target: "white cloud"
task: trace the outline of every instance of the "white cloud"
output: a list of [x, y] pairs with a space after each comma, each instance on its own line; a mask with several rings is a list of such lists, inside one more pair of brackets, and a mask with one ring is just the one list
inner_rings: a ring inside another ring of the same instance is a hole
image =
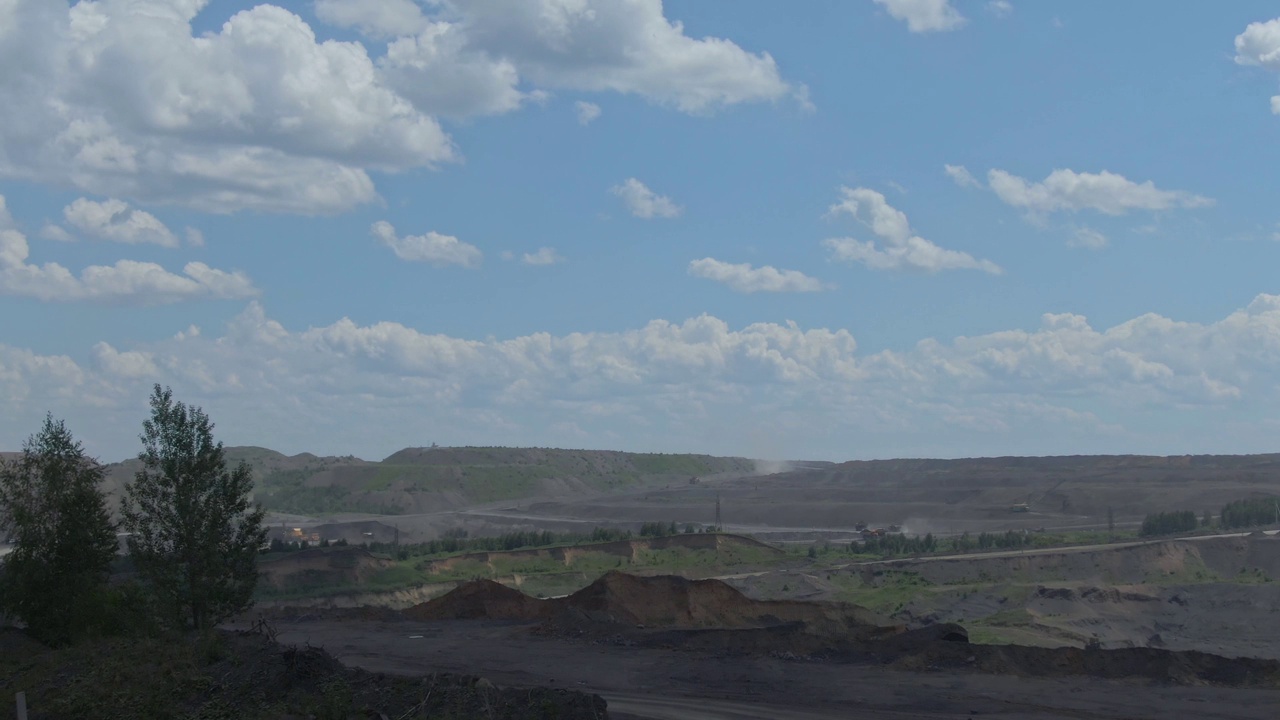
[[708, 37], [696, 40], [685, 35], [682, 24], [665, 19], [661, 1], [620, 2], [609, 0], [533, 0], [517, 3], [494, 0], [458, 0], [434, 5], [438, 12], [429, 17], [407, 0], [322, 0], [321, 20], [344, 27], [354, 27], [374, 38], [396, 36], [379, 65], [393, 86], [426, 112], [458, 116], [507, 112], [552, 90], [609, 91], [632, 94], [691, 113], [707, 113], [724, 106], [747, 102], [775, 101], [790, 95], [805, 105], [804, 87], [792, 87], [781, 79], [775, 62], [767, 53], [751, 54], [727, 39]]
[[711, 37], [696, 39], [686, 36], [682, 24], [665, 19], [661, 1], [617, 2], [613, 0], [532, 0], [514, 3], [497, 0], [461, 0], [447, 4], [446, 20], [456, 23], [466, 36], [468, 49], [510, 59], [527, 82], [544, 88], [594, 92], [611, 91], [642, 96], [650, 101], [691, 113], [705, 113], [724, 106], [749, 102], [774, 101], [802, 92], [781, 79], [775, 60], [766, 53], [750, 53], [727, 39]]
[[843, 198], [828, 209], [831, 215], [846, 213], [870, 228], [886, 245], [879, 249], [873, 241], [861, 241], [851, 238], [827, 239], [824, 243], [835, 260], [861, 263], [872, 269], [885, 270], [916, 270], [930, 273], [956, 269], [975, 269], [992, 274], [1002, 274], [1002, 268], [988, 260], [979, 260], [966, 253], [942, 248], [912, 232], [906, 215], [888, 204], [883, 194], [870, 189], [841, 187]]
[[365, 35], [376, 38], [391, 38], [414, 34], [427, 28], [429, 23], [422, 10], [413, 0], [315, 0], [315, 14], [322, 22], [339, 27], [355, 28]]
[[73, 242], [77, 239], [60, 226], [51, 223], [47, 223], [41, 227], [39, 234], [41, 238], [57, 242]]
[[1013, 5], [1007, 0], [992, 0], [986, 4], [987, 10], [997, 17], [1002, 18], [1009, 16], [1013, 11]]
[[156, 377], [159, 373], [159, 369], [155, 364], [151, 353], [133, 351], [121, 352], [105, 342], [98, 342], [92, 349], [92, 354], [97, 365], [105, 373], [111, 376], [134, 379]]
[[[1280, 17], [1264, 22], [1254, 22], [1247, 26], [1244, 32], [1237, 36], [1234, 41], [1236, 53], [1235, 62], [1242, 65], [1257, 66], [1280, 73]], [[1280, 95], [1270, 97], [1270, 109], [1273, 114], [1280, 115]]]
[[423, 235], [398, 237], [392, 224], [385, 221], [378, 221], [372, 225], [371, 232], [380, 242], [388, 247], [402, 260], [425, 262], [437, 267], [456, 265], [468, 268], [477, 268], [482, 264], [483, 254], [477, 247], [460, 241], [456, 237], [441, 234], [431, 231]]
[[1099, 231], [1085, 227], [1081, 227], [1076, 229], [1067, 244], [1072, 247], [1078, 247], [1092, 249], [1101, 249], [1106, 247], [1109, 243], [1108, 238]]
[[895, 19], [906, 22], [910, 32], [919, 33], [956, 30], [968, 22], [955, 8], [951, 6], [949, 0], [873, 0], [886, 9], [889, 15]]
[[255, 296], [259, 293], [244, 273], [218, 270], [198, 262], [187, 263], [181, 275], [171, 273], [158, 264], [123, 260], [109, 266], [87, 266], [78, 277], [57, 262], [37, 265], [27, 263], [30, 250], [26, 237], [13, 226], [4, 198], [0, 195], [0, 294], [32, 298], [49, 302], [90, 301], [140, 305], [157, 305], [195, 299], [241, 299]]
[[1105, 171], [1098, 173], [1078, 173], [1069, 169], [1056, 169], [1041, 182], [1035, 183], [998, 169], [988, 171], [988, 184], [1000, 199], [1007, 204], [1027, 210], [1032, 213], [1047, 213], [1061, 211], [1093, 210], [1110, 215], [1121, 215], [1133, 210], [1162, 210], [1178, 207], [1193, 208], [1211, 205], [1214, 200], [1184, 191], [1169, 191], [1156, 188], [1153, 182], [1135, 183], [1118, 174]]
[[499, 114], [516, 110], [525, 102], [536, 98], [535, 93], [521, 91], [519, 71], [513, 62], [501, 54], [496, 55], [471, 47], [462, 26], [447, 22], [431, 22], [419, 33], [394, 40], [388, 46], [386, 55], [378, 61], [379, 68], [390, 85], [424, 111], [454, 117]]
[[611, 192], [622, 199], [633, 216], [648, 219], [656, 217], [665, 218], [673, 218], [679, 216], [683, 209], [673, 202], [669, 197], [656, 194], [636, 178], [629, 178], [620, 185], [612, 187]]
[[8, 0], [4, 27], [21, 27], [23, 32], [0, 32], [0, 66], [24, 69], [0, 77], [0, 176], [67, 185], [92, 193], [159, 203], [178, 203], [217, 213], [244, 209], [309, 213], [339, 212], [377, 198], [366, 169], [391, 171], [434, 166], [457, 159], [455, 149], [436, 121], [386, 86], [361, 44], [318, 40], [303, 19], [279, 7], [263, 4], [234, 14], [217, 30], [194, 37], [190, 23], [208, 0], [134, 0], [130, 2], [80, 2], [72, 7], [45, 0]]
[[1259, 66], [1271, 70], [1280, 71], [1280, 17], [1264, 22], [1256, 22], [1249, 24], [1243, 32], [1234, 39], [1236, 53], [1235, 62], [1244, 65]]
[[[139, 402], [154, 381], [173, 386], [181, 398], [208, 408], [229, 444], [255, 442], [293, 451], [383, 453], [436, 439], [445, 444], [567, 445], [625, 446], [752, 454], [756, 418], [768, 418], [768, 437], [800, 456], [979, 454], [1015, 447], [1021, 452], [1204, 452], [1243, 432], [1256, 449], [1273, 446], [1275, 429], [1263, 423], [1280, 399], [1280, 295], [1258, 295], [1248, 306], [1212, 323], [1189, 323], [1150, 313], [1102, 330], [1075, 314], [1045, 314], [1038, 327], [943, 340], [925, 339], [905, 351], [861, 352], [849, 331], [764, 322], [735, 327], [707, 314], [678, 322], [659, 320], [623, 332], [543, 333], [480, 341], [426, 333], [390, 321], [361, 326], [347, 319], [308, 329], [288, 330], [253, 302], [218, 334], [187, 329], [166, 340], [122, 346], [86, 340], [87, 363], [0, 344], [0, 445], [13, 447], [49, 409], [88, 429], [87, 444], [118, 459], [135, 446]], [[876, 444], [873, 452], [849, 448], [851, 435]], [[557, 434], [569, 422], [589, 436]]]
[[203, 247], [205, 244], [205, 239], [203, 234], [199, 229], [191, 227], [186, 227], [184, 230], [184, 235], [188, 246], [193, 247]]
[[547, 247], [540, 247], [536, 253], [524, 253], [522, 257], [522, 262], [527, 265], [542, 266], [555, 264], [563, 262], [564, 258], [556, 252], [555, 248]]
[[944, 169], [945, 173], [958, 185], [962, 187], [982, 187], [981, 182], [976, 178], [963, 166], [945, 164]]
[[578, 101], [574, 103], [578, 121], [582, 125], [588, 125], [600, 116], [602, 112], [600, 106], [593, 103], [582, 101]]
[[156, 217], [144, 211], [130, 208], [126, 202], [114, 198], [99, 202], [79, 198], [63, 209], [64, 218], [72, 226], [91, 236], [110, 241], [132, 244], [152, 243], [167, 247], [175, 247], [179, 244], [176, 236]]
[[755, 269], [749, 263], [733, 264], [707, 257], [689, 262], [688, 270], [689, 274], [722, 283], [740, 293], [771, 292], [817, 292], [825, 289], [822, 281], [794, 270], [780, 270], [771, 266], [763, 266]]
[[[510, 112], [559, 90], [628, 93], [689, 113], [709, 113], [725, 106], [795, 97], [804, 105], [804, 88], [783, 81], [772, 56], [748, 51], [721, 37], [690, 38], [679, 23], [665, 19], [660, 1], [547, 0], [513, 3], [490, 0], [454, 0], [424, 5], [407, 0], [320, 0], [313, 6], [321, 20], [391, 42], [375, 62], [362, 42], [319, 41], [309, 24], [284, 6], [262, 3], [221, 20], [208, 0], [116, 0], [67, 4], [45, 0], [6, 0], [0, 7], [0, 67], [23, 69], [0, 75], [0, 178], [43, 182], [147, 204], [179, 204], [210, 212], [257, 211], [314, 214], [339, 213], [379, 199], [370, 173], [432, 168], [459, 160], [459, 153], [436, 119]], [[214, 29], [195, 36], [191, 22], [200, 14]]]

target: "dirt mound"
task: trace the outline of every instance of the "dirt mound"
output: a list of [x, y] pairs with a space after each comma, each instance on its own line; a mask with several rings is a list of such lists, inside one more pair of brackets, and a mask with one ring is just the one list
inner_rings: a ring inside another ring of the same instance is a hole
[[808, 632], [832, 632], [864, 638], [898, 633], [906, 628], [858, 606], [839, 603], [752, 600], [721, 580], [691, 580], [677, 576], [636, 576], [614, 571], [563, 600], [564, 606], [598, 622], [670, 628], [741, 628], [766, 627], [789, 623], [802, 623]]
[[530, 621], [549, 618], [555, 609], [551, 601], [538, 600], [492, 580], [483, 579], [465, 583], [443, 596], [404, 610], [403, 614], [413, 620], [489, 619]]
[[596, 720], [608, 717], [604, 700], [594, 695], [559, 689], [499, 687], [482, 678], [441, 672], [415, 677], [387, 675], [347, 667], [318, 647], [284, 647], [256, 633], [219, 632], [210, 638], [122, 639], [96, 641], [86, 645], [23, 656], [0, 655], [0, 696], [11, 698], [18, 689], [26, 692], [30, 719], [130, 717], [249, 718], [317, 717], [339, 718], [418, 717]]
[[417, 620], [476, 619], [523, 621], [544, 621], [543, 631], [554, 635], [606, 635], [619, 629], [680, 630], [745, 630], [789, 626], [809, 635], [828, 637], [845, 644], [892, 636], [904, 632], [907, 628], [857, 606], [838, 603], [752, 600], [720, 580], [691, 580], [677, 576], [638, 576], [612, 571], [575, 594], [541, 601], [490, 580], [468, 582], [443, 596], [403, 611], [405, 616]]
[[1185, 685], [1221, 685], [1237, 687], [1280, 687], [1280, 661], [1246, 658], [1230, 658], [1194, 651], [1173, 651], [1155, 648], [1086, 649], [1074, 648], [1048, 648], [1006, 645], [971, 645], [956, 643], [931, 643], [892, 659], [892, 664], [899, 669], [914, 670], [967, 667], [981, 672], [1029, 677], [1087, 676], [1108, 679], [1141, 679]]

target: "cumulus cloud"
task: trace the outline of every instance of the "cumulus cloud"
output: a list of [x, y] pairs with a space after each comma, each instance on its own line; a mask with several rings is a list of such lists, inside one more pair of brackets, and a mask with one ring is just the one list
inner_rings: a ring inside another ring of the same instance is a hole
[[1001, 18], [1008, 17], [1013, 11], [1013, 5], [1007, 0], [992, 0], [986, 4], [987, 10], [997, 17]]
[[378, 61], [379, 69], [391, 87], [422, 109], [432, 113], [455, 117], [501, 114], [515, 110], [539, 93], [521, 91], [519, 71], [515, 63], [501, 53], [493, 55], [482, 49], [472, 47], [463, 27], [455, 23], [429, 22], [421, 32], [394, 40], [388, 46], [386, 55]]
[[134, 351], [120, 352], [106, 342], [99, 342], [92, 347], [92, 356], [99, 369], [106, 374], [113, 377], [134, 379], [155, 377], [159, 374], [159, 370], [155, 363], [151, 353]]
[[962, 187], [982, 187], [981, 182], [976, 178], [963, 166], [945, 164], [944, 169], [945, 173], [958, 185]]
[[322, 22], [339, 27], [354, 28], [367, 36], [377, 38], [391, 38], [414, 34], [427, 28], [429, 23], [420, 6], [411, 0], [316, 0], [314, 7], [316, 15]]
[[824, 243], [835, 260], [861, 263], [872, 269], [885, 270], [913, 270], [931, 273], [956, 269], [974, 269], [993, 274], [1002, 274], [1002, 269], [992, 261], [976, 259], [967, 253], [942, 248], [912, 232], [906, 214], [888, 204], [883, 194], [870, 189], [841, 187], [842, 199], [828, 209], [831, 215], [848, 214], [871, 229], [873, 233], [884, 241], [884, 247], [878, 247], [874, 241], [862, 241], [851, 238], [827, 239]]
[[361, 43], [319, 40], [302, 18], [280, 7], [264, 4], [236, 13], [214, 31], [194, 37], [190, 21], [207, 6], [207, 0], [60, 3], [43, 0], [12, 0], [4, 4], [2, 25], [22, 32], [0, 32], [0, 65], [22, 71], [2, 73], [0, 83], [0, 176], [68, 185], [90, 193], [157, 203], [178, 203], [217, 213], [244, 209], [309, 213], [339, 212], [377, 198], [367, 169], [394, 171], [449, 163], [458, 155], [437, 122], [386, 85]]
[[1092, 249], [1101, 249], [1106, 247], [1109, 243], [1108, 238], [1099, 231], [1086, 227], [1076, 228], [1067, 244], [1072, 247], [1078, 247]]
[[749, 263], [733, 264], [707, 257], [689, 262], [688, 270], [689, 274], [722, 283], [740, 293], [771, 292], [817, 292], [825, 289], [822, 281], [794, 270], [780, 270], [771, 266], [753, 267]]
[[588, 125], [600, 116], [602, 112], [600, 106], [593, 103], [582, 101], [578, 101], [574, 103], [578, 121], [582, 125]]
[[682, 24], [665, 19], [662, 3], [655, 0], [637, 2], [536, 0], [514, 3], [491, 0], [468, 0], [448, 3], [443, 19], [462, 28], [471, 50], [511, 59], [521, 75], [533, 85], [552, 90], [607, 91], [638, 95], [652, 102], [690, 113], [706, 113], [727, 105], [783, 99], [800, 91], [782, 80], [774, 59], [767, 53], [750, 53], [727, 39], [711, 37], [695, 39], [686, 35]]
[[423, 262], [439, 267], [454, 265], [469, 268], [477, 268], [482, 264], [483, 254], [477, 247], [461, 241], [455, 237], [431, 231], [423, 235], [401, 237], [397, 235], [394, 226], [385, 221], [378, 221], [372, 225], [371, 232], [380, 242], [392, 250], [396, 256], [403, 260]]
[[921, 33], [957, 30], [968, 21], [950, 4], [950, 0], [874, 0], [875, 3], [881, 6], [895, 19], [906, 22], [910, 32]]
[[522, 257], [522, 262], [527, 265], [542, 266], [556, 264], [564, 261], [563, 256], [559, 255], [554, 248], [548, 247], [540, 247], [536, 253], [524, 253]]
[[69, 186], [86, 193], [151, 204], [174, 203], [210, 212], [259, 211], [310, 214], [339, 213], [379, 199], [370, 173], [441, 167], [461, 157], [436, 118], [506, 113], [558, 90], [628, 93], [689, 113], [708, 113], [725, 106], [795, 97], [804, 103], [804, 88], [784, 82], [771, 56], [745, 50], [726, 38], [687, 36], [680, 23], [667, 20], [657, 0], [621, 3], [608, 0], [509, 2], [462, 0], [424, 5], [408, 0], [320, 0], [313, 5], [320, 21], [352, 29], [388, 45], [375, 61], [361, 41], [319, 40], [310, 25], [284, 5], [262, 4], [237, 12], [196, 37], [191, 21], [214, 8], [207, 0], [143, 0], [65, 3], [46, 0], [9, 0], [0, 5], [0, 67], [16, 69], [0, 75], [0, 177]]
[[1236, 53], [1235, 60], [1238, 64], [1259, 66], [1271, 70], [1280, 71], [1280, 17], [1264, 22], [1256, 22], [1249, 24], [1243, 32], [1236, 37], [1234, 42]]
[[629, 178], [621, 184], [611, 188], [611, 192], [621, 198], [633, 216], [648, 219], [657, 217], [662, 218], [673, 218], [678, 216], [683, 210], [668, 197], [657, 194], [636, 178]]
[[77, 276], [59, 263], [36, 265], [27, 263], [30, 251], [26, 237], [14, 227], [4, 199], [0, 195], [0, 294], [32, 298], [49, 302], [92, 301], [140, 305], [156, 305], [196, 299], [241, 299], [255, 296], [259, 293], [246, 275], [239, 271], [229, 272], [212, 268], [202, 262], [186, 263], [182, 275], [171, 273], [158, 264], [123, 260], [109, 266], [88, 266]]
[[65, 229], [57, 225], [50, 223], [45, 223], [39, 232], [41, 238], [57, 242], [73, 242], [77, 239]]
[[[1235, 38], [1236, 62], [1243, 65], [1257, 66], [1274, 71], [1280, 72], [1280, 17], [1269, 21], [1252, 23], [1239, 35]], [[1273, 114], [1280, 115], [1280, 94], [1270, 98], [1270, 107]]]
[[781, 78], [775, 61], [766, 53], [751, 53], [724, 38], [691, 39], [681, 24], [664, 18], [662, 3], [654, 0], [621, 3], [610, 0], [504, 2], [495, 0], [459, 0], [435, 4], [430, 16], [410, 0], [323, 0], [317, 6], [318, 16], [327, 23], [357, 29], [373, 38], [395, 37], [378, 65], [393, 86], [426, 112], [458, 116], [507, 112], [552, 90], [609, 91], [632, 94], [691, 113], [704, 113], [737, 103], [771, 101], [794, 95], [804, 106], [804, 88], [791, 86]]
[[105, 240], [129, 244], [151, 243], [167, 247], [177, 247], [178, 239], [159, 219], [147, 212], [131, 208], [126, 202], [114, 198], [99, 202], [79, 198], [63, 209], [64, 217], [67, 223], [90, 236]]
[[1109, 215], [1121, 215], [1133, 210], [1163, 210], [1173, 208], [1193, 208], [1211, 205], [1214, 200], [1184, 191], [1159, 190], [1152, 181], [1136, 183], [1118, 174], [1105, 171], [1098, 173], [1078, 173], [1069, 169], [1056, 169], [1040, 182], [1031, 182], [1002, 170], [993, 169], [988, 172], [988, 184], [998, 197], [1006, 204], [1040, 214], [1062, 211], [1094, 210]]
[[[220, 332], [181, 331], [166, 340], [122, 345], [86, 340], [87, 362], [0, 345], [0, 402], [11, 411], [0, 415], [0, 446], [20, 440], [48, 409], [92, 428], [88, 444], [122, 458], [136, 442], [137, 403], [153, 381], [171, 385], [184, 398], [210, 409], [231, 444], [254, 442], [324, 452], [354, 451], [376, 455], [423, 442], [619, 446], [619, 439], [653, 448], [749, 453], [753, 418], [767, 416], [772, 439], [816, 457], [850, 457], [850, 436], [893, 442], [893, 454], [979, 453], [1015, 446], [1036, 451], [1214, 451], [1213, 438], [1245, 433], [1258, 449], [1273, 445], [1275, 432], [1262, 423], [1280, 399], [1280, 295], [1259, 295], [1245, 307], [1215, 322], [1191, 324], [1150, 313], [1102, 330], [1075, 313], [1045, 314], [1038, 326], [943, 340], [925, 339], [905, 350], [863, 353], [849, 331], [772, 322], [733, 326], [708, 314], [678, 322], [659, 320], [620, 332], [538, 333], [504, 339], [475, 340], [432, 334], [389, 321], [364, 325], [346, 319], [307, 329], [287, 329], [254, 301]], [[1175, 434], [1147, 435], [1148, 428], [1166, 424], [1171, 412], [1178, 416]], [[723, 428], [735, 442], [704, 434], [707, 427]], [[560, 434], [573, 423], [588, 436]]]

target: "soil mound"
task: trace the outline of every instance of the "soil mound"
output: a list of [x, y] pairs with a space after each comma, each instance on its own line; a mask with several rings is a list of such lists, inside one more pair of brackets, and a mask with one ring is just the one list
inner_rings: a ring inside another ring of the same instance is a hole
[[462, 584], [452, 591], [440, 597], [404, 610], [403, 614], [411, 619], [424, 621], [458, 619], [531, 620], [548, 619], [554, 610], [551, 601], [538, 600], [492, 580], [482, 579]]
[[826, 645], [855, 643], [898, 635], [907, 629], [858, 606], [836, 603], [752, 600], [726, 583], [716, 580], [691, 580], [677, 576], [636, 576], [614, 571], [568, 597], [539, 600], [487, 579], [465, 583], [443, 596], [402, 611], [407, 618], [418, 620], [481, 619], [515, 621], [543, 621], [542, 632], [557, 635], [606, 635], [620, 630], [681, 631], [738, 631], [790, 627], [786, 632], [827, 638]]
[[397, 718], [419, 717], [592, 720], [608, 718], [605, 701], [598, 696], [563, 689], [499, 687], [480, 677], [443, 673], [414, 677], [381, 674], [347, 667], [319, 647], [283, 647], [260, 634], [221, 631], [208, 638], [112, 639], [20, 657], [0, 655], [0, 696], [11, 699], [17, 690], [26, 692], [30, 719], [130, 717], [277, 719], [286, 717]]
[[863, 639], [900, 633], [906, 628], [861, 607], [839, 603], [753, 600], [720, 580], [691, 580], [677, 576], [636, 576], [614, 571], [563, 600], [564, 607], [597, 622], [679, 629], [706, 628], [734, 629], [767, 627], [800, 622], [809, 633], [831, 633]]
[[1280, 687], [1280, 662], [1266, 659], [1230, 658], [1194, 651], [1174, 651], [1156, 648], [1122, 648], [1112, 649], [1046, 648], [1009, 645], [970, 645], [959, 643], [930, 643], [890, 660], [895, 667], [910, 670], [933, 669], [940, 667], [966, 667], [986, 673], [1032, 677], [1088, 676], [1107, 679], [1141, 679], [1185, 685], [1220, 685], [1236, 687]]

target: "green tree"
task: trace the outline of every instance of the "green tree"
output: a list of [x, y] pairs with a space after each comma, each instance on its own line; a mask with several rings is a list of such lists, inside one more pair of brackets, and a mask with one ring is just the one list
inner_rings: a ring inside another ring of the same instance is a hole
[[97, 461], [87, 456], [63, 422], [47, 415], [40, 433], [26, 440], [20, 458], [0, 465], [0, 515], [15, 546], [0, 566], [0, 608], [25, 622], [31, 635], [51, 645], [65, 644], [101, 629], [103, 594], [118, 543], [100, 486], [104, 473]]
[[213, 441], [213, 424], [201, 408], [173, 402], [172, 391], [157, 384], [150, 399], [151, 418], [144, 423], [143, 451], [138, 455], [144, 466], [127, 486], [122, 508], [125, 529], [131, 533], [127, 544], [141, 574], [149, 583], [160, 608], [174, 625], [206, 629], [250, 606], [257, 579], [257, 555], [265, 540], [266, 530], [262, 525], [264, 511], [249, 501], [253, 486], [251, 469], [244, 463], [228, 472], [222, 443]]

